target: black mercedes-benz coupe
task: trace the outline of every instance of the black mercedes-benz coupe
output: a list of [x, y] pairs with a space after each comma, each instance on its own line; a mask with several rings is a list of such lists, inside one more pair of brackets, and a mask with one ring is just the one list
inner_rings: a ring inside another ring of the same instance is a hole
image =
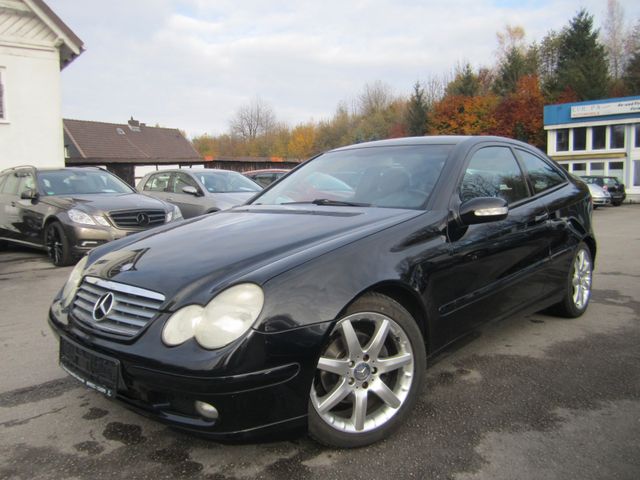
[[309, 161], [253, 199], [249, 204], [111, 242], [94, 250], [78, 264], [51, 307], [48, 321], [60, 338], [60, 365], [78, 380], [136, 410], [177, 427], [219, 438], [305, 427], [318, 442], [339, 447], [363, 446], [387, 437], [409, 414], [422, 390], [427, 360], [482, 321], [549, 308], [564, 317], [579, 317], [588, 306], [596, 244], [591, 223], [592, 206], [587, 185], [562, 170], [538, 150], [520, 142], [496, 137], [419, 137], [366, 143], [329, 151]]

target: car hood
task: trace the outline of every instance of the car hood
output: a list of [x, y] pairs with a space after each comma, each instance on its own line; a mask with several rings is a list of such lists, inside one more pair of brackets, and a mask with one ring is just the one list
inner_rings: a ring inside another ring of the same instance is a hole
[[316, 256], [424, 213], [423, 211], [376, 208], [295, 206], [246, 206], [192, 219], [177, 225], [170, 225], [118, 241], [115, 249], [108, 244], [94, 251], [87, 274], [109, 279], [162, 293], [173, 300], [167, 305], [168, 309], [182, 304], [207, 302], [218, 290], [240, 280], [262, 283], [281, 272]]
[[59, 208], [66, 210], [73, 208], [79, 208], [84, 211], [90, 213], [134, 209], [158, 209], [169, 210], [165, 202], [137, 193], [126, 193], [124, 194], [83, 194], [63, 196], [52, 196], [42, 197], [44, 202], [54, 205]]

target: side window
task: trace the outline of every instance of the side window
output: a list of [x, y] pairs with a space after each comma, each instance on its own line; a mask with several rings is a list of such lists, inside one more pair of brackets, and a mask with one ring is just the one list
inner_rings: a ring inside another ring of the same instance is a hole
[[144, 191], [154, 191], [165, 192], [169, 184], [171, 173], [162, 173], [153, 175], [149, 178], [143, 188]]
[[30, 173], [26, 173], [25, 175], [20, 177], [20, 182], [18, 190], [18, 194], [20, 194], [25, 191], [28, 190], [33, 189], [35, 188], [35, 184], [33, 175]]
[[478, 197], [495, 197], [502, 198], [511, 204], [528, 197], [528, 189], [521, 170], [510, 149], [506, 147], [485, 147], [475, 152], [470, 160], [463, 179], [460, 191], [460, 197], [463, 202]]
[[565, 178], [551, 165], [540, 158], [526, 151], [518, 149], [518, 153], [523, 161], [536, 194], [552, 188], [565, 182]]
[[2, 187], [2, 194], [17, 195], [20, 182], [21, 178], [14, 173], [10, 173], [7, 178]]
[[273, 182], [273, 174], [259, 174], [254, 177], [253, 180], [257, 183], [263, 187], [265, 187], [269, 185], [269, 184]]
[[172, 191], [175, 193], [183, 193], [182, 189], [187, 186], [192, 186], [198, 189], [196, 182], [186, 174], [182, 173], [175, 173], [173, 187]]

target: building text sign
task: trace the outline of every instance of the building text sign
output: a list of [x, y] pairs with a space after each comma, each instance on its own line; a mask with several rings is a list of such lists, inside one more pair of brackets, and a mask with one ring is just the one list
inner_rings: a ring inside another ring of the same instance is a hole
[[638, 100], [631, 100], [607, 103], [573, 106], [571, 108], [571, 118], [578, 118], [602, 116], [635, 113], [640, 112], [640, 99]]

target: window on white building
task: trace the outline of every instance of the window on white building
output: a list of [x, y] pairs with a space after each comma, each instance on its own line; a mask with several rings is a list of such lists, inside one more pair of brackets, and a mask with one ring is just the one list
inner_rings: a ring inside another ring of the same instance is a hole
[[635, 135], [634, 136], [635, 138], [634, 143], [634, 147], [636, 148], [640, 148], [640, 124], [635, 124], [634, 127], [634, 131]]
[[569, 151], [569, 129], [560, 129], [556, 131], [556, 151], [560, 152], [561, 151]]
[[610, 148], [625, 148], [625, 125], [613, 125], [611, 127], [610, 144]]
[[581, 151], [586, 150], [586, 141], [587, 127], [580, 127], [573, 129], [573, 150], [577, 151]]
[[592, 128], [592, 150], [598, 150], [605, 149], [606, 145], [606, 126], [597, 126]]
[[617, 177], [620, 182], [624, 183], [623, 178], [624, 180], [624, 162], [609, 162], [608, 169], [608, 175], [611, 176]]

